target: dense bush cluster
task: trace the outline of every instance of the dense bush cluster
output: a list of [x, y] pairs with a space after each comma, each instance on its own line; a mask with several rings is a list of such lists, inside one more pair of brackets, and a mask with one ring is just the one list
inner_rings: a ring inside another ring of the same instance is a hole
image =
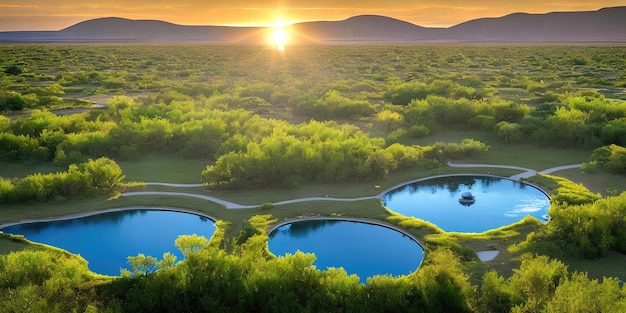
[[552, 253], [556, 256], [572, 256], [592, 259], [603, 256], [612, 251], [626, 253], [626, 202], [626, 191], [618, 195], [603, 198], [598, 194], [594, 194], [582, 185], [574, 183], [564, 178], [546, 175], [541, 175], [546, 185], [553, 190], [551, 197], [551, 205], [549, 212], [551, 219], [544, 227], [530, 234], [523, 245], [541, 247], [546, 250], [545, 253]]
[[533, 142], [539, 145], [546, 145], [566, 148], [575, 147], [595, 148], [603, 145], [622, 144], [626, 137], [626, 108], [617, 101], [608, 100], [602, 95], [591, 92], [583, 92], [579, 95], [563, 96], [562, 103], [555, 104], [553, 112], [538, 117], [538, 108], [532, 108], [527, 105], [501, 100], [469, 100], [465, 98], [455, 99], [429, 95], [422, 99], [413, 99], [404, 107], [400, 109], [406, 127], [420, 126], [428, 128], [428, 132], [451, 127], [493, 131], [496, 136], [506, 143]]
[[626, 192], [618, 196], [604, 198], [591, 203], [576, 205], [569, 205], [565, 203], [553, 203], [550, 209], [551, 221], [548, 225], [550, 238], [565, 242], [573, 247], [571, 250], [586, 258], [600, 257], [610, 251], [617, 251], [626, 254]]
[[96, 192], [107, 192], [113, 190], [119, 186], [124, 178], [121, 168], [112, 160], [105, 158], [100, 158], [96, 160], [90, 160], [84, 163], [78, 164], [70, 164], [68, 171], [45, 174], [33, 174], [23, 178], [7, 179], [0, 177], [0, 202], [7, 202], [22, 203], [32, 201], [46, 201], [58, 198], [74, 197], [87, 195]]
[[384, 139], [370, 137], [356, 127], [337, 123], [312, 121], [295, 125], [282, 121], [263, 118], [242, 110], [223, 110], [207, 108], [192, 100], [144, 104], [126, 97], [115, 97], [106, 110], [94, 111], [80, 115], [58, 116], [46, 111], [35, 111], [31, 116], [11, 121], [5, 118], [0, 120], [0, 143], [5, 148], [0, 153], [0, 157], [13, 160], [52, 161], [63, 164], [82, 162], [89, 158], [105, 157], [123, 159], [136, 159], [155, 152], [176, 152], [190, 158], [217, 161], [203, 172], [206, 184], [233, 187], [275, 184], [294, 186], [305, 181], [330, 181], [367, 180], [384, 177], [392, 171], [410, 168], [431, 168], [448, 159], [473, 157], [487, 150], [487, 146], [477, 141], [467, 139], [461, 143], [440, 143], [424, 147], [395, 144], [387, 145]]
[[282, 127], [275, 126], [272, 132], [257, 142], [252, 141], [240, 146], [240, 150], [231, 151], [219, 157], [214, 165], [208, 166], [202, 173], [204, 182], [211, 185], [234, 187], [249, 185], [281, 184], [287, 186], [295, 186], [304, 181], [339, 182], [383, 178], [392, 171], [411, 168], [424, 169], [438, 166], [440, 161], [455, 158], [473, 157], [487, 150], [487, 146], [480, 142], [468, 139], [459, 144], [448, 144], [440, 143], [424, 147], [395, 144], [385, 147], [383, 140], [371, 139], [353, 127], [345, 126], [338, 128], [328, 127], [328, 123], [312, 122], [295, 126], [283, 124]]
[[599, 148], [594, 150], [591, 156], [590, 162], [584, 164], [583, 168], [587, 171], [594, 171], [596, 166], [601, 166], [608, 171], [617, 174], [626, 174], [626, 148], [615, 144]]
[[93, 286], [100, 281], [88, 270], [86, 261], [78, 256], [56, 250], [28, 250], [0, 256], [0, 312], [71, 312], [75, 311], [84, 312], [98, 312], [96, 305], [96, 293]]

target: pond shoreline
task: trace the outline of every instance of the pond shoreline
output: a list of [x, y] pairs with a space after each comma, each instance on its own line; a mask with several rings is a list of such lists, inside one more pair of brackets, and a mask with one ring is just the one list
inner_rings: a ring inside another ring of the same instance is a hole
[[203, 217], [215, 222], [218, 220], [211, 216], [198, 211], [191, 210], [187, 209], [176, 208], [160, 207], [134, 206], [130, 207], [116, 208], [80, 213], [54, 218], [47, 218], [24, 220], [17, 222], [4, 224], [0, 225], [0, 233], [4, 228], [16, 225], [43, 222], [50, 222], [77, 219], [96, 215], [117, 212], [140, 210], [166, 211], [173, 212], [177, 212], [191, 214]]
[[288, 224], [306, 221], [322, 221], [327, 220], [340, 221], [355, 222], [367, 224], [384, 227], [393, 230], [397, 231], [402, 234], [408, 237], [419, 245], [423, 250], [425, 246], [414, 236], [414, 235], [399, 227], [389, 223], [377, 220], [362, 218], [341, 217], [335, 216], [320, 216], [316, 217], [311, 217], [295, 218], [282, 221], [273, 225], [267, 231], [268, 236], [274, 231], [279, 228], [283, 226]]

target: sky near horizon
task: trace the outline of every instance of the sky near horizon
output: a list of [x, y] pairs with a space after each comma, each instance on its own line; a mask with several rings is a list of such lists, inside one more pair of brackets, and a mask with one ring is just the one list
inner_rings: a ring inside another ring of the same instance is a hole
[[299, 22], [326, 20], [342, 20], [356, 15], [369, 14], [384, 15], [427, 27], [449, 27], [473, 19], [484, 17], [498, 17], [517, 12], [536, 13], [545, 13], [559, 11], [592, 11], [605, 7], [626, 6], [626, 0], [515, 0], [511, 1], [493, 0], [358, 0], [269, 0], [265, 1], [243, 0], [182, 0], [178, 1], [164, 0], [138, 0], [132, 1], [104, 0], [0, 0], [0, 31], [39, 30], [59, 30], [85, 20], [104, 17], [120, 17], [132, 19], [157, 19], [183, 25], [271, 26], [277, 23], [288, 24]]

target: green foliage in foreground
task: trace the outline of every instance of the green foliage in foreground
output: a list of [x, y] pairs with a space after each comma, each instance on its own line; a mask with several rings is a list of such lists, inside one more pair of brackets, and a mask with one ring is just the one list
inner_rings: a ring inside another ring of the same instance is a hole
[[589, 204], [573, 205], [568, 205], [561, 203], [554, 203], [549, 210], [553, 220], [548, 225], [548, 239], [562, 241], [574, 246], [573, 251], [577, 251], [580, 256], [588, 258], [599, 257], [611, 250], [626, 254], [626, 192], [618, 196], [604, 198]]
[[74, 255], [54, 249], [44, 250], [27, 250], [19, 252], [13, 252], [7, 255], [0, 255], [0, 312], [71, 312], [75, 310], [82, 312], [97, 303], [97, 299], [94, 286], [104, 281], [88, 270], [86, 261]]
[[590, 280], [585, 273], [575, 273], [569, 274], [565, 265], [559, 261], [543, 256], [533, 257], [527, 255], [523, 258], [519, 269], [514, 270], [514, 274], [509, 279], [505, 279], [492, 271], [485, 274], [479, 291], [478, 306], [480, 312], [620, 312], [626, 309], [626, 291], [620, 289], [617, 279], [611, 278], [605, 278], [601, 283], [597, 280]]
[[602, 198], [598, 195], [590, 192], [583, 185], [577, 185], [566, 179], [542, 174], [542, 181], [552, 182], [554, 191], [551, 197], [551, 206], [549, 212], [552, 220], [537, 232], [530, 233], [526, 241], [518, 245], [515, 249], [526, 247], [549, 247], [544, 249], [556, 255], [572, 255], [584, 258], [593, 258], [600, 257], [611, 251], [626, 253], [626, 191], [619, 195]]
[[[485, 273], [480, 286], [471, 285], [457, 257], [444, 246], [428, 252], [420, 269], [409, 275], [396, 277], [378, 276], [368, 279], [366, 284], [361, 284], [358, 277], [348, 274], [342, 269], [319, 270], [313, 265], [315, 255], [299, 253], [277, 258], [267, 253], [267, 234], [257, 234], [249, 237], [236, 251], [229, 253], [196, 237], [177, 240], [177, 246], [186, 250], [185, 259], [176, 265], [154, 262], [156, 258], [140, 255], [136, 258], [135, 276], [103, 279], [88, 272], [85, 261], [57, 250], [23, 251], [0, 256], [0, 311], [5, 312], [68, 312], [72, 311], [83, 312], [573, 312], [622, 312], [626, 306], [626, 291], [619, 288], [616, 279], [590, 280], [585, 274], [569, 273], [566, 266], [559, 261], [543, 256], [524, 255], [520, 266], [508, 280], [493, 272]], [[262, 227], [267, 224], [267, 217], [256, 216], [249, 223], [254, 227]]]

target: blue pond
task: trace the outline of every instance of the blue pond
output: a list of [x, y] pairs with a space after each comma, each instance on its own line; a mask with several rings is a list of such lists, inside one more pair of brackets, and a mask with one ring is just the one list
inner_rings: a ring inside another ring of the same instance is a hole
[[98, 214], [79, 218], [55, 221], [26, 223], [9, 226], [2, 229], [4, 233], [24, 235], [29, 240], [58, 247], [73, 253], [79, 254], [89, 262], [88, 267], [94, 272], [107, 275], [119, 275], [121, 267], [131, 269], [127, 261], [127, 256], [135, 256], [140, 253], [161, 259], [164, 252], [170, 252], [176, 255], [178, 260], [182, 260], [182, 255], [173, 243], [179, 235], [187, 235], [196, 234], [210, 239], [216, 228], [213, 221], [205, 217], [188, 213], [154, 209], [148, 210], [138, 209]]
[[[448, 176], [429, 179], [402, 186], [387, 193], [382, 199], [384, 205], [393, 211], [408, 216], [413, 216], [428, 221], [449, 232], [457, 232], [476, 233], [505, 226], [519, 221], [529, 214], [543, 221], [547, 213], [550, 203], [548, 196], [536, 187], [524, 183], [502, 178], [487, 176], [464, 176]], [[467, 191], [474, 197], [474, 201], [464, 201]]]
[[395, 230], [381, 226], [359, 222], [332, 220], [311, 220], [296, 222], [284, 225], [271, 232], [269, 236], [269, 250], [277, 256], [283, 256], [288, 253], [293, 254], [298, 251], [315, 254], [317, 258], [314, 264], [318, 269], [323, 270], [329, 267], [343, 267], [348, 274], [357, 274], [363, 284], [367, 278], [377, 275], [387, 275], [398, 276], [412, 273], [419, 267], [424, 256], [422, 247], [411, 238]]

